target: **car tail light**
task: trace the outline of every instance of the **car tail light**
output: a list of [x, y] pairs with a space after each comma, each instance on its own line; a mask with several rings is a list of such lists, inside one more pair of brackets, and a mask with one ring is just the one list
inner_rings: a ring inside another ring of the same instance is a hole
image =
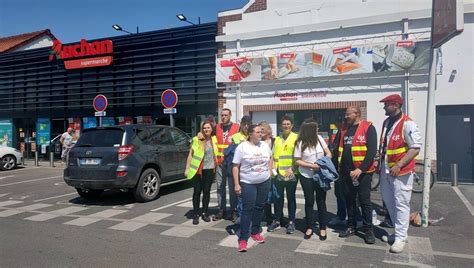
[[134, 146], [130, 145], [126, 145], [124, 146], [120, 146], [118, 152], [118, 159], [119, 161], [123, 160], [133, 152]]
[[117, 177], [123, 177], [127, 175], [127, 171], [117, 171], [116, 174]]

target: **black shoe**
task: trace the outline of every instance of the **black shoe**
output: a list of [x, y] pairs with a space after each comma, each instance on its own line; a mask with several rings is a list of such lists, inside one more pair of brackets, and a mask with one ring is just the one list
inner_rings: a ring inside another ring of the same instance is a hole
[[340, 239], [341, 238], [349, 237], [355, 234], [356, 232], [356, 230], [354, 228], [350, 227], [348, 228], [341, 233], [339, 235]]
[[215, 221], [217, 221], [223, 219], [224, 215], [224, 210], [220, 210], [217, 214], [213, 216], [212, 220]]
[[374, 234], [372, 230], [367, 230], [365, 233], [364, 239], [365, 243], [370, 244], [374, 244], [375, 242], [375, 238]]
[[207, 213], [203, 213], [201, 217], [203, 221], [208, 222], [212, 221], [211, 220], [209, 216], [208, 217]]
[[199, 223], [199, 215], [197, 214], [196, 213], [193, 217], [193, 222], [192, 220], [193, 225], [198, 225]]
[[323, 237], [321, 234], [320, 232], [319, 238], [321, 241], [325, 241], [327, 238], [327, 232], [325, 229], [326, 233]]
[[383, 219], [385, 220], [379, 224], [379, 226], [387, 228], [394, 228], [393, 224], [392, 224], [391, 220], [387, 219]]
[[233, 223], [235, 223], [239, 217], [238, 212], [235, 210], [233, 210], [231, 216], [231, 218], [230, 218]]
[[[305, 240], [308, 240], [312, 237], [314, 233], [312, 229], [307, 229], [305, 234], [304, 237]], [[308, 230], [311, 230], [311, 233], [309, 234], [307, 234]]]

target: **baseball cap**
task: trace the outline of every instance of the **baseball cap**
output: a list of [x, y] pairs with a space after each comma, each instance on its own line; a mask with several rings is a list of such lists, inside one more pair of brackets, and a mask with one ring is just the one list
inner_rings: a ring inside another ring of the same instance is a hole
[[402, 105], [403, 105], [403, 100], [400, 95], [396, 94], [393, 94], [386, 97], [381, 100], [380, 101], [380, 102], [385, 103], [396, 103]]
[[246, 115], [244, 116], [243, 116], [240, 123], [242, 125], [247, 124], [251, 125], [249, 124], [252, 124], [252, 118], [250, 116]]

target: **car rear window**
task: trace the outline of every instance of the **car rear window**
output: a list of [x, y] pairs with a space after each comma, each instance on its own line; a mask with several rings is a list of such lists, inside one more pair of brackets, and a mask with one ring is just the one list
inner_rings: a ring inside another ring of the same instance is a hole
[[124, 131], [120, 129], [95, 129], [97, 130], [92, 130], [84, 132], [80, 137], [78, 141], [75, 146], [78, 147], [117, 147], [121, 146]]

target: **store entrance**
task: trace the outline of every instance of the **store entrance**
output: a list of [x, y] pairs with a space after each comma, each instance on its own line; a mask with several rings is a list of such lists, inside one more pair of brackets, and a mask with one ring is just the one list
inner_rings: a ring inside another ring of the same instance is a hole
[[[319, 134], [326, 139], [330, 136], [331, 130], [331, 125], [338, 125], [344, 119], [345, 113], [345, 109], [325, 109], [321, 110], [309, 110], [287, 111], [277, 111], [277, 120], [278, 124], [281, 122], [281, 118], [286, 115], [291, 117], [294, 121], [294, 126], [293, 131], [298, 132], [303, 121], [308, 118], [312, 118], [318, 123], [319, 127]], [[278, 133], [280, 133], [282, 129], [278, 129]]]

